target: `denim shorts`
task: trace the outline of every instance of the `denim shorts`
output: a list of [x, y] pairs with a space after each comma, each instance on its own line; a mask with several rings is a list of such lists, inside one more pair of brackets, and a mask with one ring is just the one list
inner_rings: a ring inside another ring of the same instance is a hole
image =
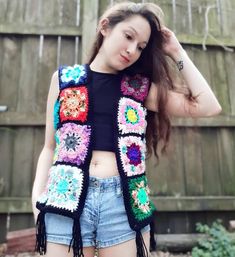
[[[105, 178], [90, 177], [88, 192], [83, 212], [80, 218], [81, 230], [83, 245], [85, 247], [95, 246], [97, 248], [103, 248], [112, 246], [133, 239], [135, 239], [136, 233], [130, 228], [124, 205], [123, 197], [120, 178], [118, 175], [113, 177]], [[51, 213], [47, 213], [45, 219], [47, 235], [47, 241], [50, 242], [69, 245], [72, 237], [72, 231], [73, 221], [71, 218]], [[142, 229], [142, 233], [150, 231], [150, 226], [148, 225]]]

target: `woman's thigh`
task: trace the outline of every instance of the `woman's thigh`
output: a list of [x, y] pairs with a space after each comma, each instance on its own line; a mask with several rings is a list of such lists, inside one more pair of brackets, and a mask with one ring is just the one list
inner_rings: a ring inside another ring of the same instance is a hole
[[[100, 248], [99, 251], [99, 257], [111, 257], [109, 256], [116, 257], [136, 257], [136, 244], [135, 239], [134, 239], [110, 247], [104, 248]], [[144, 241], [147, 249], [149, 249], [150, 233], [148, 232], [144, 232], [143, 235]]]
[[[47, 242], [47, 251], [45, 256], [48, 257], [73, 257], [73, 250], [71, 249], [69, 253], [68, 251], [68, 247], [67, 245], [59, 244], [55, 243]], [[84, 257], [94, 257], [95, 253], [95, 248], [93, 247], [84, 247], [83, 249]]]

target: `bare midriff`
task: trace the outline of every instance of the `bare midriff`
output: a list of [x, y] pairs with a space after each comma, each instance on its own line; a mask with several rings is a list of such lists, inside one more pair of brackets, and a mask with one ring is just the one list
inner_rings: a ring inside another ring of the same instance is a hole
[[92, 158], [90, 163], [89, 172], [90, 176], [100, 177], [101, 178], [105, 178], [113, 176], [118, 176], [119, 174], [117, 166], [116, 157], [114, 152], [108, 151], [98, 151], [96, 150], [92, 152]]

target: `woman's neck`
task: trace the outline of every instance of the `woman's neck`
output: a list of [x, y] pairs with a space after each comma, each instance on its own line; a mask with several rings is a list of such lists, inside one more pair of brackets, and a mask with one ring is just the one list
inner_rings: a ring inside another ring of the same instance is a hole
[[108, 62], [105, 62], [103, 56], [100, 55], [100, 53], [98, 53], [90, 65], [90, 69], [94, 71], [100, 72], [107, 73], [117, 74], [119, 72], [115, 70], [106, 63]]

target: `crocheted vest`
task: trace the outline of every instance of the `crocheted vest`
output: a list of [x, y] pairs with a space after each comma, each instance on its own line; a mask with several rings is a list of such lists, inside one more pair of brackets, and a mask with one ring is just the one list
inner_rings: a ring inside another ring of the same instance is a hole
[[[38, 200], [36, 206], [40, 211], [37, 221], [36, 250], [41, 254], [46, 253], [46, 231], [44, 217], [47, 212], [59, 214], [70, 217], [74, 220], [72, 240], [69, 248], [73, 246], [74, 256], [83, 256], [83, 249], [79, 218], [82, 213], [88, 189], [89, 179], [89, 165], [91, 160], [92, 146], [92, 142], [93, 110], [91, 90], [89, 82], [90, 77], [88, 65], [74, 65], [73, 67], [69, 66], [63, 66], [59, 68], [59, 87], [60, 91], [54, 107], [54, 120], [56, 148], [55, 148], [53, 164], [49, 171], [48, 180], [45, 190]], [[145, 121], [146, 111], [143, 102], [148, 94], [149, 84], [149, 79], [138, 74], [132, 77], [123, 74], [120, 87], [120, 95], [116, 108], [115, 106], [116, 114], [113, 121], [117, 136], [114, 141], [115, 147], [115, 152], [119, 173], [121, 178], [125, 208], [130, 226], [136, 233], [137, 257], [147, 256], [147, 252], [140, 230], [151, 222], [155, 208], [149, 197], [149, 189], [145, 173], [146, 144], [145, 140], [146, 120]]]

